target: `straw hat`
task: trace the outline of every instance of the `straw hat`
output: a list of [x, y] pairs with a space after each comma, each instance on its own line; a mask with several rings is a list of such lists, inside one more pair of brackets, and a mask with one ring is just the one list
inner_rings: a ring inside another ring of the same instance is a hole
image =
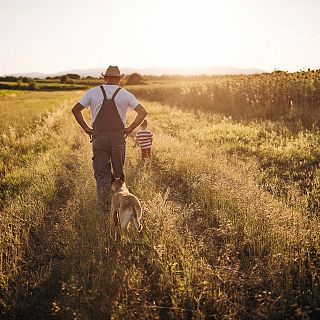
[[121, 77], [119, 78], [123, 79], [125, 78], [125, 74], [121, 74], [119, 69], [118, 66], [109, 66], [106, 71], [105, 74], [101, 73], [102, 76], [105, 77]]

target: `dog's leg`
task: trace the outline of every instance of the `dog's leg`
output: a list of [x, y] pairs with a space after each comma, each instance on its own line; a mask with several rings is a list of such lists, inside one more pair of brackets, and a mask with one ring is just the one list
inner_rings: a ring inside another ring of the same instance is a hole
[[110, 220], [113, 221], [114, 217], [114, 216], [116, 213], [116, 209], [115, 204], [113, 199], [112, 198], [111, 205], [110, 216]]
[[109, 232], [111, 237], [115, 240], [120, 236], [119, 224], [116, 206], [116, 202], [114, 198], [113, 197], [111, 201], [110, 216], [107, 218], [108, 222], [108, 232]]
[[134, 210], [133, 219], [132, 217], [133, 224], [135, 228], [136, 232], [141, 232], [142, 230], [141, 220], [142, 210], [140, 206], [135, 206], [133, 210]]
[[112, 202], [111, 209], [111, 218], [115, 226], [116, 228], [118, 224], [117, 212], [113, 203]]
[[142, 226], [139, 218], [134, 216], [132, 220], [134, 227], [136, 231], [137, 232], [141, 232], [142, 230]]
[[120, 219], [120, 223], [121, 229], [125, 239], [128, 240], [128, 225], [131, 219], [132, 213], [127, 209], [123, 210], [120, 209], [119, 217]]

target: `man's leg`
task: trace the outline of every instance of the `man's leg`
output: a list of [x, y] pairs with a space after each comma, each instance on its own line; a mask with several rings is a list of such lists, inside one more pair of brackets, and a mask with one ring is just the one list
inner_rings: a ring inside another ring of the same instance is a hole
[[113, 132], [110, 134], [111, 146], [111, 157], [113, 172], [114, 177], [122, 179], [124, 182], [125, 178], [124, 173], [125, 151], [125, 140], [123, 132]]
[[93, 163], [94, 175], [96, 180], [97, 190], [97, 196], [98, 204], [104, 213], [108, 210], [110, 206], [110, 197], [111, 175], [110, 152], [107, 139], [104, 137], [95, 137], [93, 141]]

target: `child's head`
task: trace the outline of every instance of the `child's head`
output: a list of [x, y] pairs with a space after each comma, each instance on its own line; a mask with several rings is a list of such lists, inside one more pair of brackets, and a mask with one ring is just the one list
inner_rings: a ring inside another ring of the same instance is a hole
[[148, 122], [147, 119], [143, 119], [145, 120], [141, 123], [140, 127], [143, 129], [146, 129], [147, 127]]

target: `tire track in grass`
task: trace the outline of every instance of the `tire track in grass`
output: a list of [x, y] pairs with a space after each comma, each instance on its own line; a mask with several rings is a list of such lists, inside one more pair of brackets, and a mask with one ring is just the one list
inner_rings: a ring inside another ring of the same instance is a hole
[[[174, 243], [176, 239], [162, 233], [168, 230], [165, 223], [160, 230], [161, 237], [168, 242], [171, 248], [168, 252], [168, 257], [160, 256], [151, 234], [158, 231], [154, 230], [155, 225], [150, 225], [151, 229], [146, 229], [146, 234], [141, 243], [136, 243], [132, 246], [106, 239], [102, 220], [96, 214], [94, 209], [84, 201], [84, 191], [79, 190], [77, 209], [73, 208], [72, 211], [78, 211], [74, 229], [79, 236], [75, 237], [69, 260], [64, 262], [64, 269], [68, 271], [68, 276], [63, 281], [60, 293], [53, 302], [54, 318], [71, 318], [75, 316], [81, 319], [86, 319], [90, 318], [101, 319], [112, 317], [116, 319], [144, 318], [165, 319], [193, 313], [201, 316], [201, 311], [187, 307], [189, 302], [171, 301], [175, 298], [187, 297], [187, 291], [183, 286], [191, 287], [186, 282], [187, 276], [178, 276], [184, 268], [176, 266], [185, 262], [180, 257], [181, 242]], [[164, 213], [171, 208], [164, 205], [161, 195], [157, 195], [156, 203], [152, 192], [148, 212], [157, 212], [160, 205]], [[88, 166], [80, 171], [87, 177]], [[75, 198], [70, 202], [74, 205]], [[165, 243], [160, 246], [167, 247]]]
[[[89, 203], [84, 201], [85, 197], [84, 191], [80, 189], [77, 198], [80, 202], [74, 203], [75, 199], [70, 202], [76, 207], [70, 210], [78, 213], [74, 228], [79, 236], [74, 237], [73, 249], [64, 264], [64, 274], [69, 274], [63, 281], [59, 295], [53, 302], [54, 318], [71, 318], [75, 315], [78, 319], [99, 318], [127, 319], [146, 318], [150, 319], [189, 318], [202, 319], [209, 315], [214, 315], [221, 306], [218, 301], [221, 294], [210, 289], [212, 284], [217, 277], [197, 254], [196, 248], [191, 246], [185, 249], [184, 240], [175, 230], [173, 216], [174, 209], [163, 194], [153, 187], [153, 177], [146, 171], [140, 171], [142, 181], [135, 180], [137, 163], [129, 154], [127, 175], [133, 190], [139, 194], [139, 189], [149, 182], [149, 190], [141, 195], [146, 212], [144, 219], [145, 232], [142, 238], [135, 239], [132, 245], [111, 241], [106, 238], [102, 220], [95, 213]], [[90, 169], [87, 165], [80, 170], [85, 177]]]

